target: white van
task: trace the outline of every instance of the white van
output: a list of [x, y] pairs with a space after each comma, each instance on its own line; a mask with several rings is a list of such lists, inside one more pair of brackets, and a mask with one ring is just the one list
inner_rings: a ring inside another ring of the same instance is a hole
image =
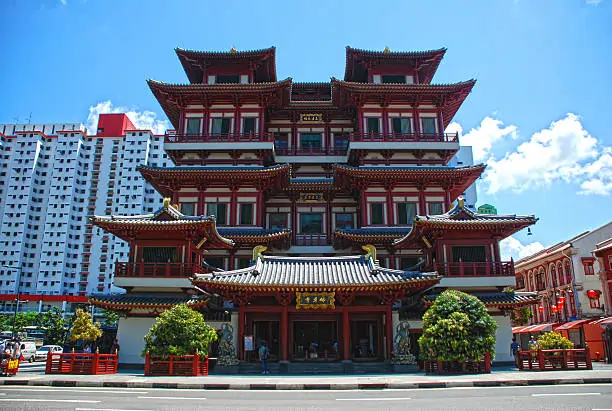
[[24, 360], [31, 362], [35, 361], [37, 348], [35, 342], [29, 341], [25, 342], [21, 342], [20, 347]]

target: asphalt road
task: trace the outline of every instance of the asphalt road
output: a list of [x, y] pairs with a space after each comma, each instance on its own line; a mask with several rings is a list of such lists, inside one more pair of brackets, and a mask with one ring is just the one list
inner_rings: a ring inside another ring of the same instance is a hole
[[316, 391], [222, 391], [143, 389], [30, 387], [0, 387], [0, 410], [52, 410], [107, 411], [181, 410], [185, 409], [224, 410], [306, 410], [310, 411], [335, 409], [368, 410], [519, 410], [563, 410], [612, 411], [612, 385], [570, 385], [560, 386], [433, 389], [407, 390]]

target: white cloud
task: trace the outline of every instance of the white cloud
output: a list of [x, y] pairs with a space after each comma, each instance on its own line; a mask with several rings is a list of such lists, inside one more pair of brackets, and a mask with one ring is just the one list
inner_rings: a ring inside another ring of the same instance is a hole
[[96, 134], [99, 114], [112, 113], [125, 113], [136, 127], [138, 130], [150, 130], [155, 134], [163, 134], [170, 127], [170, 123], [166, 120], [159, 120], [156, 113], [149, 111], [138, 111], [133, 109], [131, 110], [125, 107], [118, 106], [114, 106], [110, 100], [108, 100], [89, 107], [89, 112], [86, 124], [89, 134]]
[[65, 6], [68, 4], [67, 1], [68, 0], [60, 0], [60, 3]]
[[585, 0], [585, 3], [589, 5], [595, 6], [595, 7], [599, 5], [603, 0]]
[[508, 261], [512, 257], [515, 261], [533, 254], [545, 248], [540, 242], [534, 242], [524, 245], [520, 241], [515, 238], [511, 236], [499, 242], [500, 250], [500, 256], [503, 261]]
[[[491, 155], [491, 151], [493, 144], [505, 138], [518, 139], [517, 127], [513, 125], [505, 126], [501, 120], [496, 119], [486, 116], [478, 127], [470, 130], [468, 133], [461, 136], [460, 140], [461, 145], [472, 146], [475, 162], [482, 162], [487, 160]], [[457, 123], [452, 123], [447, 127], [446, 132], [457, 132], [461, 135], [462, 131], [462, 127]]]

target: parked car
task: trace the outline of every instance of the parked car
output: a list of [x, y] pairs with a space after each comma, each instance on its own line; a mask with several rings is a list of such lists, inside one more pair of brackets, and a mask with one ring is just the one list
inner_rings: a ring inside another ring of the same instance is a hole
[[55, 345], [44, 345], [37, 350], [35, 356], [35, 360], [46, 360], [47, 356], [49, 352], [56, 353], [61, 353], [63, 352], [63, 348], [59, 346]]
[[36, 357], [37, 348], [35, 342], [31, 341], [27, 341], [25, 342], [21, 342], [20, 347], [21, 353], [24, 359], [30, 362], [31, 362], [35, 361]]

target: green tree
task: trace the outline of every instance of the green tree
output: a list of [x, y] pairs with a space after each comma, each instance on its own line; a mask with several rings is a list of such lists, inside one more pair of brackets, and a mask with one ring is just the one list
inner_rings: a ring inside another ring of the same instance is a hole
[[45, 329], [45, 344], [58, 345], [63, 346], [66, 340], [67, 332], [67, 328], [66, 330], [67, 322], [63, 317], [63, 313], [59, 308], [55, 307], [51, 310], [38, 315], [38, 325]]
[[[15, 334], [23, 331], [25, 327], [37, 325], [37, 321], [38, 313], [35, 311], [29, 311], [25, 312], [21, 312], [17, 314], [15, 324]], [[13, 316], [11, 316], [7, 325], [7, 328], [11, 328], [13, 324]]]
[[533, 313], [528, 307], [523, 307], [516, 309], [512, 310], [511, 315], [512, 326], [518, 326], [527, 325], [529, 320], [533, 317]]
[[81, 340], [88, 341], [94, 341], [102, 335], [99, 323], [93, 323], [92, 317], [90, 313], [81, 309], [77, 309], [75, 313], [75, 317], [70, 330], [70, 340], [73, 341]]
[[208, 353], [209, 344], [218, 338], [216, 331], [211, 327], [205, 323], [203, 315], [200, 313], [191, 309], [184, 304], [180, 304], [162, 313], [157, 319], [154, 325], [144, 337], [145, 345], [142, 355], [144, 356], [147, 351], [153, 355], [166, 357], [169, 355], [193, 355], [197, 350], [204, 358]]
[[422, 360], [455, 361], [479, 360], [488, 352], [494, 355], [496, 323], [489, 314], [484, 304], [477, 297], [455, 290], [447, 290], [437, 297], [434, 303], [423, 316], [423, 333], [419, 340]]
[[103, 325], [109, 327], [115, 327], [118, 325], [119, 315], [117, 312], [110, 310], [102, 310], [103, 314]]
[[559, 333], [555, 332], [548, 332], [543, 334], [539, 337], [537, 341], [538, 349], [546, 350], [555, 349], [570, 349], [574, 348], [574, 344], [568, 339], [564, 337]]

